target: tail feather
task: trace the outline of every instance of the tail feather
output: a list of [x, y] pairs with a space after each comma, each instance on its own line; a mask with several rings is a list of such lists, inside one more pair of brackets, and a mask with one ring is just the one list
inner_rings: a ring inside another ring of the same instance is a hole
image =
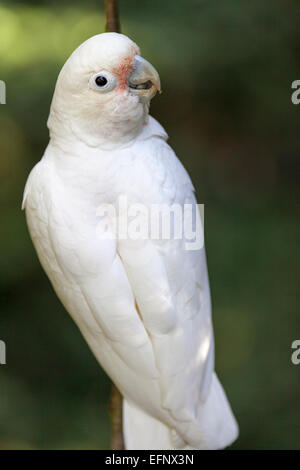
[[125, 445], [126, 450], [171, 450], [176, 449], [171, 440], [171, 429], [166, 425], [154, 418], [136, 406], [131, 402], [124, 400], [123, 411], [123, 426]]
[[[229, 446], [238, 437], [238, 427], [223, 389], [215, 373], [212, 378], [211, 389], [206, 401], [200, 405], [199, 422], [196, 426], [192, 425], [189, 430], [191, 445], [187, 445], [180, 435], [180, 430], [171, 429], [169, 426], [154, 418], [131, 402], [124, 400], [123, 413], [123, 423], [125, 444], [125, 448], [129, 450], [162, 450], [221, 449]], [[201, 429], [201, 434], [197, 430]], [[195, 442], [199, 443], [195, 447]], [[203, 438], [199, 439], [200, 434]]]

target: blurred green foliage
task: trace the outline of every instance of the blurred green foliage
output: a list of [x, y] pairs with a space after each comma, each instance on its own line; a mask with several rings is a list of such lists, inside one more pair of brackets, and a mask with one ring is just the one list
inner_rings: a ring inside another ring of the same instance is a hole
[[[300, 108], [291, 104], [291, 81], [300, 78], [300, 20], [297, 1], [291, 0], [265, 0], [241, 1], [192, 0], [181, 2], [150, 0], [119, 0], [123, 30], [141, 46], [143, 55], [160, 70], [164, 93], [153, 101], [152, 113], [167, 129], [172, 145], [188, 170], [195, 184], [199, 202], [205, 202], [206, 241], [213, 299], [216, 342], [216, 368], [224, 384], [240, 425], [241, 437], [232, 448], [300, 448], [300, 368], [291, 364], [291, 342], [300, 337], [299, 296], [299, 196], [300, 149], [298, 127]], [[0, 3], [0, 78], [7, 83], [7, 105], [0, 105], [0, 147], [1, 253], [0, 276], [1, 301], [0, 338], [7, 343], [7, 365], [0, 367], [0, 449], [31, 448], [109, 448], [108, 402], [110, 382], [96, 362], [75, 326], [58, 301], [36, 258], [20, 208], [23, 189], [29, 171], [41, 157], [48, 140], [46, 121], [57, 74], [67, 57], [84, 39], [103, 31], [103, 1], [63, 1], [9, 1]]]

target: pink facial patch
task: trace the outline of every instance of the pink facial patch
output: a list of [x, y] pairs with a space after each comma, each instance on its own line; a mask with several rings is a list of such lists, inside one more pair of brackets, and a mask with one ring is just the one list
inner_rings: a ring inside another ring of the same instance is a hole
[[116, 90], [117, 91], [123, 91], [127, 89], [128, 85], [128, 79], [131, 72], [134, 66], [134, 55], [123, 60], [117, 68], [116, 66], [113, 70], [114, 75], [115, 74], [118, 79], [119, 83], [119, 85]]

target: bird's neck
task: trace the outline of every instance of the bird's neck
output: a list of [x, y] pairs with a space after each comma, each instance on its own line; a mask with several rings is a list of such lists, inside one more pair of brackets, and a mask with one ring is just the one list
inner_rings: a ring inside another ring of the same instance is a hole
[[77, 118], [66, 109], [63, 113], [59, 112], [53, 106], [48, 120], [48, 125], [51, 141], [67, 150], [71, 145], [75, 145], [80, 142], [89, 147], [105, 150], [113, 150], [127, 146], [137, 138], [143, 131], [144, 127], [148, 121], [149, 106], [145, 105], [136, 109], [136, 113], [132, 115], [129, 120], [127, 116], [113, 115], [108, 117], [100, 114], [95, 118], [83, 121]]

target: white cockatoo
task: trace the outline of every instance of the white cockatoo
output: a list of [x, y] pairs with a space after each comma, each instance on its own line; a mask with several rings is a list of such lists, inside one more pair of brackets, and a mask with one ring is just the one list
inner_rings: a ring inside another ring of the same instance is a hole
[[187, 251], [184, 238], [117, 237], [112, 217], [99, 215], [99, 210], [104, 204], [115, 208], [120, 197], [125, 195], [130, 203], [149, 208], [154, 204], [166, 206], [190, 204], [196, 206], [193, 186], [187, 173], [168, 144], [166, 133], [159, 123], [148, 114], [151, 99], [160, 88], [160, 78], [154, 67], [141, 56], [138, 46], [125, 35], [114, 33], [104, 33], [90, 38], [76, 49], [64, 65], [58, 77], [49, 117], [50, 142], [41, 160], [31, 172], [25, 188], [23, 205], [26, 209], [28, 227], [40, 261], [61, 301], [76, 323], [98, 361], [124, 396], [123, 427], [126, 449], [219, 449], [229, 445], [237, 438], [238, 428], [225, 394], [214, 370], [214, 347], [208, 274], [204, 248]]

